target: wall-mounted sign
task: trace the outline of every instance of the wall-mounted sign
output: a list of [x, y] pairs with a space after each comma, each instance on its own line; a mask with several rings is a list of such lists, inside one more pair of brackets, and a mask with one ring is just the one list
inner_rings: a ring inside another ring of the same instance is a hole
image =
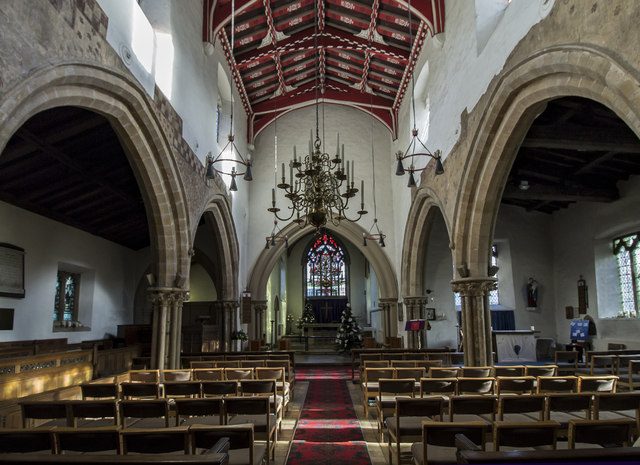
[[24, 269], [24, 249], [7, 243], [0, 243], [0, 296], [6, 297], [25, 298]]

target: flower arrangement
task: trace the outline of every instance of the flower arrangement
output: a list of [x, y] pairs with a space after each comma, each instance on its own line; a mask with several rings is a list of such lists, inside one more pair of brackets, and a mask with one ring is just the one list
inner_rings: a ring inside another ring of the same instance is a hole
[[340, 352], [345, 352], [349, 351], [353, 348], [357, 348], [362, 347], [362, 340], [361, 329], [352, 314], [350, 305], [348, 303], [342, 313], [340, 325], [336, 339], [336, 349]]
[[247, 341], [248, 337], [246, 333], [242, 330], [237, 330], [239, 331], [235, 331], [231, 332], [231, 340]]
[[304, 310], [302, 316], [298, 321], [297, 326], [300, 330], [305, 324], [310, 324], [315, 323], [315, 316], [313, 312], [313, 308], [311, 302], [306, 302]]

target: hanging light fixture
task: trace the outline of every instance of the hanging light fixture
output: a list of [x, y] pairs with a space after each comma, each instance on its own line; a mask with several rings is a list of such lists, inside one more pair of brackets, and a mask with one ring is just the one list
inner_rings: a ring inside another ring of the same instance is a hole
[[367, 246], [367, 240], [376, 240], [381, 247], [385, 247], [385, 241], [386, 235], [383, 234], [378, 225], [376, 200], [375, 169], [374, 142], [374, 125], [373, 108], [372, 95], [370, 95], [371, 133], [371, 148], [372, 170], [373, 195], [374, 217], [372, 226], [367, 233], [363, 233], [363, 246]]
[[[206, 157], [207, 168], [206, 169], [206, 178], [213, 179], [217, 173], [223, 175], [227, 175], [231, 176], [231, 182], [228, 190], [235, 192], [237, 189], [236, 176], [242, 176], [245, 181], [252, 181], [251, 160], [249, 154], [245, 160], [240, 152], [234, 142], [234, 121], [233, 117], [234, 113], [233, 90], [231, 91], [231, 106], [230, 129], [227, 143], [214, 159], [210, 151]], [[234, 34], [235, 24], [235, 4], [233, 0], [231, 2], [231, 33], [230, 54], [233, 59]]]
[[269, 250], [270, 246], [275, 246], [280, 243], [284, 243], [286, 248], [288, 248], [288, 238], [285, 234], [284, 236], [278, 226], [278, 222], [274, 220], [274, 226], [269, 236], [266, 236], [266, 241], [265, 250]]
[[272, 207], [267, 209], [280, 221], [292, 221], [302, 227], [309, 224], [318, 229], [330, 223], [337, 227], [344, 220], [355, 222], [368, 212], [364, 210], [363, 181], [361, 183], [361, 195], [360, 210], [356, 212], [357, 216], [352, 218], [346, 216], [350, 201], [359, 191], [355, 186], [355, 171], [354, 162], [344, 161], [344, 144], [341, 153], [338, 133], [336, 154], [332, 156], [322, 150], [322, 142], [319, 136], [319, 121], [318, 112], [319, 104], [317, 23], [314, 19], [315, 74], [315, 102], [316, 122], [315, 141], [311, 132], [309, 143], [309, 153], [303, 157], [297, 158], [296, 147], [293, 148], [293, 159], [289, 164], [289, 179], [287, 183], [284, 163], [282, 163], [282, 174], [281, 181], [276, 187], [285, 191], [285, 197], [292, 203], [287, 207], [291, 211], [289, 216], [279, 216], [280, 209], [276, 205], [275, 187], [272, 191]]
[[[411, 98], [413, 121], [412, 137], [408, 146], [404, 153], [401, 150], [396, 153], [397, 164], [396, 171], [396, 175], [403, 176], [407, 170], [409, 173], [408, 187], [416, 187], [416, 183], [414, 173], [424, 171], [427, 167], [419, 168], [415, 168], [414, 157], [420, 157], [425, 156], [430, 157], [436, 160], [435, 174], [439, 175], [444, 173], [444, 169], [442, 163], [440, 150], [436, 150], [433, 154], [418, 137], [418, 130], [416, 127], [415, 104], [414, 92], [415, 90], [415, 77], [414, 75], [415, 69], [411, 69]], [[411, 65], [413, 43], [412, 26], [411, 1], [408, 1], [409, 33], [410, 34], [409, 43], [410, 48], [409, 67]], [[410, 167], [405, 170], [403, 164], [403, 160], [411, 159]]]
[[[268, 250], [271, 246], [275, 246], [279, 243], [285, 243], [285, 248], [288, 248], [288, 239], [286, 235], [283, 235], [278, 225], [278, 221], [274, 219], [274, 225], [270, 235], [266, 237], [266, 242], [265, 249]], [[274, 185], [277, 185], [278, 150], [277, 137], [277, 99], [274, 99], [275, 106], [274, 107]]]

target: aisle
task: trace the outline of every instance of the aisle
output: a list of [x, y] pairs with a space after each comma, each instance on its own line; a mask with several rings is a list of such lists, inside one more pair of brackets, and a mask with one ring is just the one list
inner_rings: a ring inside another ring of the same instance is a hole
[[307, 394], [298, 423], [286, 465], [321, 465], [326, 464], [367, 465], [371, 464], [366, 444], [346, 384], [351, 378], [350, 367], [313, 367], [297, 369], [297, 380], [309, 382]]

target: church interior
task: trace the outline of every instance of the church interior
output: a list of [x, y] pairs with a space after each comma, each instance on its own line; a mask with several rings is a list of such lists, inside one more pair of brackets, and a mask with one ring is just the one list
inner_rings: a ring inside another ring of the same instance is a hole
[[[290, 464], [340, 462], [360, 465], [583, 460], [639, 460], [640, 386], [640, 98], [640, 4], [621, 0], [44, 0], [2, 0], [0, 12], [0, 464], [28, 451], [55, 461], [82, 451], [77, 463], [99, 463], [99, 443], [132, 461], [169, 461], [176, 450], [189, 462]], [[243, 419], [244, 397], [260, 398], [260, 420]], [[527, 398], [528, 406], [510, 406], [508, 397]], [[73, 413], [93, 403], [105, 411]], [[81, 449], [91, 430], [94, 449]], [[135, 410], [141, 402], [161, 414]]]

